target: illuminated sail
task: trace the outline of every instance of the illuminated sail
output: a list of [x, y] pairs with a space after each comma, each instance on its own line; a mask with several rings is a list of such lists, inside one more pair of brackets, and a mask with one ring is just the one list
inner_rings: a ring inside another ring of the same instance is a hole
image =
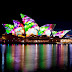
[[57, 32], [54, 36], [59, 36], [59, 38], [62, 38], [65, 34], [69, 32], [71, 30], [65, 30]]
[[20, 15], [22, 19], [23, 23], [24, 24], [21, 23], [17, 20], [13, 20], [14, 25], [8, 24], [3, 24], [3, 25], [5, 29], [7, 34], [12, 33], [14, 35], [19, 36], [17, 35], [22, 35], [26, 34], [26, 36], [30, 36], [32, 34], [41, 36], [39, 35], [45, 35], [50, 36], [51, 34], [52, 33], [54, 37], [57, 36], [59, 36], [59, 38], [62, 38], [65, 34], [69, 32], [71, 30], [65, 30], [57, 32], [58, 31], [53, 31], [54, 27], [55, 29], [56, 24], [46, 24], [40, 27], [38, 25], [35, 21], [35, 20], [26, 15], [25, 15], [21, 13]]
[[24, 26], [25, 32], [27, 32], [30, 28], [34, 28], [38, 30], [39, 30], [39, 27], [37, 23], [35, 23], [35, 20], [29, 17], [28, 16], [21, 13], [20, 15], [22, 19]]
[[[50, 32], [49, 31], [53, 30], [54, 27], [55, 27], [56, 24], [47, 24], [40, 27], [40, 29], [38, 33], [38, 35], [43, 35], [46, 34], [47, 36], [50, 36]], [[48, 32], [49, 32], [49, 35], [48, 35]], [[48, 31], [48, 30], [50, 30]], [[48, 31], [48, 32], [47, 31]]]
[[38, 35], [38, 31], [36, 29], [32, 28], [30, 28], [26, 33], [26, 37], [28, 37], [33, 34], [34, 35]]
[[18, 28], [16, 27], [24, 27], [24, 25], [17, 20], [13, 20], [14, 26], [14, 27]]
[[8, 24], [3, 24], [3, 25], [5, 29], [7, 34], [9, 34], [14, 27], [14, 25]]
[[43, 35], [48, 35], [46, 36], [50, 37], [51, 33], [50, 29], [46, 29], [48, 30], [44, 31]]
[[24, 25], [25, 24], [26, 25], [31, 23], [34, 22], [35, 23], [34, 19], [31, 18], [26, 15], [25, 15], [21, 13], [20, 15], [22, 19]]
[[58, 31], [52, 31], [52, 32], [53, 38], [57, 32]]

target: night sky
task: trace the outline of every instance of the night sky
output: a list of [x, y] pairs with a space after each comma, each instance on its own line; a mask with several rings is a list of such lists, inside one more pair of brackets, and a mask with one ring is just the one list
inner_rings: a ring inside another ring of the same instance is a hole
[[48, 6], [44, 7], [36, 7], [32, 8], [34, 7], [29, 7], [25, 8], [25, 6], [21, 8], [19, 7], [20, 8], [16, 7], [12, 7], [8, 8], [10, 7], [5, 7], [0, 9], [1, 13], [0, 11], [0, 35], [5, 32], [4, 27], [1, 25], [6, 23], [9, 24], [14, 24], [12, 23], [12, 19], [13, 19], [21, 21], [20, 13], [26, 14], [27, 15], [32, 18], [36, 21], [36, 24], [37, 22], [39, 26], [41, 26], [45, 24], [54, 24], [52, 23], [56, 24], [56, 26], [54, 30], [62, 30], [67, 29], [65, 30], [70, 29], [72, 29], [72, 16], [71, 9], [70, 9], [66, 7], [60, 7], [62, 8], [58, 7], [59, 8], [51, 7], [46, 7]]

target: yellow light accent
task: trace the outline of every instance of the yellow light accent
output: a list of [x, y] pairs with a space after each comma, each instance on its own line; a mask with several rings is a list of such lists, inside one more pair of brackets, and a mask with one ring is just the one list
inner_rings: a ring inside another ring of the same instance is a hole
[[2, 39], [5, 39], [5, 37], [2, 37]]
[[14, 33], [11, 34], [14, 35]]
[[1, 34], [4, 35], [6, 34]]
[[18, 35], [18, 37], [22, 37], [22, 35]]
[[25, 38], [25, 36], [21, 36], [24, 38]]

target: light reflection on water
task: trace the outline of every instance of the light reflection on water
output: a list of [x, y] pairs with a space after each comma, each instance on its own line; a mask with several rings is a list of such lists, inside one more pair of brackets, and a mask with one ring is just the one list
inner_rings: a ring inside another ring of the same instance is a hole
[[2, 71], [4, 72], [4, 55], [5, 49], [5, 45], [6, 44], [2, 45]]
[[9, 45], [4, 44], [0, 44], [0, 50], [2, 57], [1, 55], [2, 61], [2, 63], [0, 64], [2, 68], [2, 72], [6, 71], [11, 72], [11, 71], [20, 72], [18, 71], [23, 72], [33, 71], [31, 72], [38, 70], [47, 70], [45, 69], [49, 70], [49, 69], [57, 67], [61, 69], [67, 69], [67, 67], [71, 68], [72, 66], [72, 44], [25, 44], [27, 45], [23, 44], [13, 44], [11, 45], [7, 44]]
[[70, 47], [70, 68], [72, 65], [72, 44], [68, 46]]
[[51, 67], [52, 63], [52, 46], [53, 45], [50, 44], [46, 45], [46, 65], [48, 69]]

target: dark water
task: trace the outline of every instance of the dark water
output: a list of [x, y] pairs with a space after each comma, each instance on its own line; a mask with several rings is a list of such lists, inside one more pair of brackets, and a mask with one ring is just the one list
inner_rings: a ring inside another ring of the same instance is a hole
[[71, 69], [72, 67], [72, 44], [25, 44], [27, 45], [21, 44], [11, 44], [13, 45], [7, 44], [0, 44], [0, 72], [47, 72], [47, 71], [51, 72], [58, 71], [56, 72], [60, 71], [62, 72], [69, 71], [67, 72], [72, 71]]

